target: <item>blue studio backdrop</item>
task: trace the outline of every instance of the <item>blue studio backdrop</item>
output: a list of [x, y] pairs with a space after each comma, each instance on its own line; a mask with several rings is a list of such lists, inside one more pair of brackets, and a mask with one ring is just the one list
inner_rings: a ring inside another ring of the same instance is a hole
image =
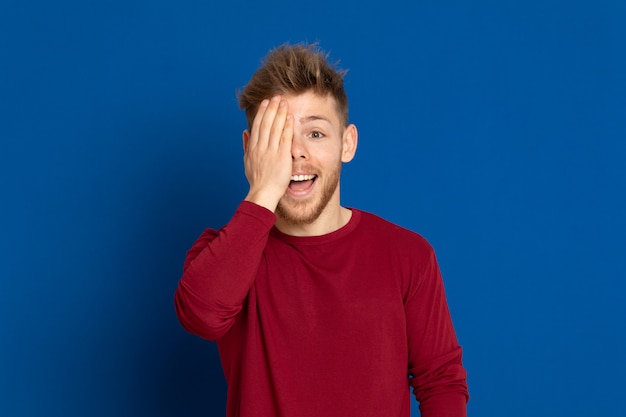
[[622, 416], [626, 369], [625, 298], [626, 169], [626, 2], [620, 0], [432, 1], [320, 1], [314, 3], [114, 0], [109, 2], [8, 0], [0, 9], [0, 416], [223, 416], [226, 388], [215, 345], [186, 333], [176, 320], [172, 301], [186, 251], [204, 228], [224, 225], [248, 189], [242, 166], [241, 132], [246, 122], [236, 103], [235, 92], [246, 83], [267, 51], [283, 42], [316, 41], [346, 68], [351, 120], [360, 130], [357, 158], [343, 168], [342, 203], [375, 213], [424, 235], [436, 249], [469, 376], [470, 393], [469, 414], [475, 416]]

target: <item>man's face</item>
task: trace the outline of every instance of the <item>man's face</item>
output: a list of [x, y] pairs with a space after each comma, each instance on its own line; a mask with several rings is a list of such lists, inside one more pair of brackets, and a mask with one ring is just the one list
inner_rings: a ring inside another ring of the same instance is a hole
[[298, 95], [286, 95], [282, 97], [288, 102], [288, 110], [294, 117], [294, 133], [291, 151], [293, 164], [292, 173], [292, 180], [286, 192], [279, 202], [276, 214], [286, 222], [293, 225], [304, 225], [314, 223], [327, 208], [339, 208], [339, 180], [342, 162], [347, 162], [353, 158], [355, 144], [351, 143], [354, 127], [345, 128], [341, 125], [334, 98], [330, 96], [322, 97], [311, 92], [306, 92]]

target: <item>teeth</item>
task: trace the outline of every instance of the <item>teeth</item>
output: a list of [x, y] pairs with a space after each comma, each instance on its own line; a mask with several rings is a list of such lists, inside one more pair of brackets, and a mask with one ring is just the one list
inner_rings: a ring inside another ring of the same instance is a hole
[[314, 176], [316, 175], [295, 175], [291, 176], [291, 181], [302, 181], [311, 180], [316, 177]]

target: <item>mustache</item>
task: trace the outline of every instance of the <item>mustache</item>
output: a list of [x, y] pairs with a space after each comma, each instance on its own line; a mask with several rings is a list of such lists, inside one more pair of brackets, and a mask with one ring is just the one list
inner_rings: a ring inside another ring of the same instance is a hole
[[292, 171], [295, 172], [317, 173], [317, 169], [311, 165], [309, 164], [305, 164], [300, 163], [296, 164], [292, 164]]

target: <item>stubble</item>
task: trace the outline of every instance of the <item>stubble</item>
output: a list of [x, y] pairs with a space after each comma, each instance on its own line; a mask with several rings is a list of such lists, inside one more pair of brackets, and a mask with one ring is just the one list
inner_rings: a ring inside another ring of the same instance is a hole
[[341, 162], [339, 162], [336, 168], [330, 173], [326, 181], [322, 184], [315, 184], [322, 186], [321, 194], [317, 197], [313, 197], [302, 201], [296, 201], [287, 196], [280, 200], [276, 209], [276, 215], [291, 225], [298, 226], [311, 224], [317, 220], [323, 212], [337, 189], [339, 182], [341, 167]]

